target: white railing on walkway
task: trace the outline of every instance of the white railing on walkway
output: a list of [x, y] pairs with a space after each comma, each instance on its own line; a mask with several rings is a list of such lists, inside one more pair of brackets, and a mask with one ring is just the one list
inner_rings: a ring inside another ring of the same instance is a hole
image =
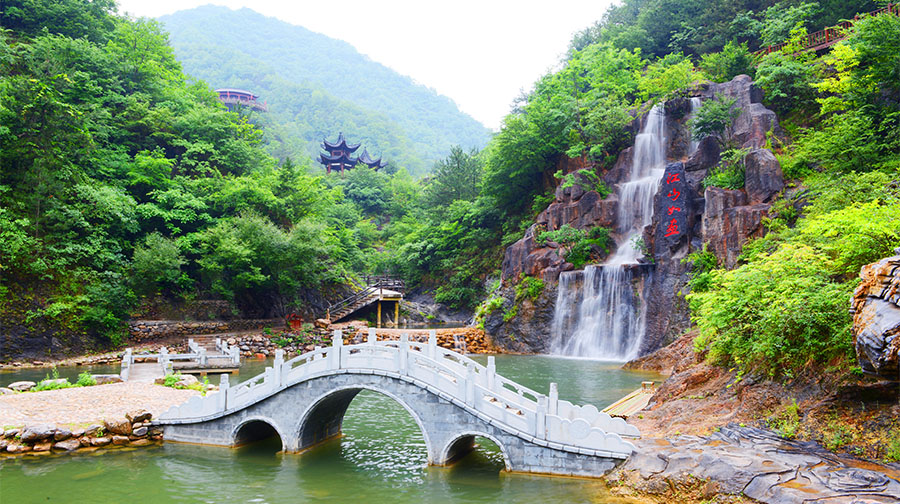
[[494, 357], [488, 357], [488, 364], [484, 366], [461, 354], [438, 346], [435, 331], [431, 331], [427, 343], [412, 342], [406, 333], [399, 340], [377, 341], [374, 329], [370, 329], [367, 342], [344, 346], [341, 331], [335, 331], [332, 346], [316, 349], [284, 362], [282, 350], [276, 350], [275, 362], [261, 374], [234, 387], [229, 386], [228, 375], [222, 375], [220, 390], [205, 397], [195, 396], [182, 405], [173, 407], [161, 416], [159, 420], [196, 421], [209, 420], [237, 410], [241, 410], [300, 382], [332, 374], [376, 371], [410, 381], [435, 393], [448, 396], [471, 413], [486, 418], [512, 434], [556, 444], [609, 452], [628, 456], [635, 447], [623, 438], [635, 438], [640, 436], [638, 429], [619, 418], [613, 418], [592, 405], [578, 406], [558, 398], [557, 384], [550, 383], [549, 395], [545, 395], [516, 383], [496, 373]]

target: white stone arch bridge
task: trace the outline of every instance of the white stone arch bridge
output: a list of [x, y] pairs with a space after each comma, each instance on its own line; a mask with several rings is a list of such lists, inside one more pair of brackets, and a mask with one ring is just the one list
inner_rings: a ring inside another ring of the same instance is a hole
[[231, 388], [225, 374], [218, 392], [196, 397], [167, 411], [159, 419], [166, 440], [235, 447], [273, 430], [279, 435], [285, 452], [301, 452], [340, 434], [344, 412], [358, 392], [369, 389], [388, 396], [402, 405], [416, 421], [425, 441], [429, 465], [448, 465], [472, 449], [476, 435], [493, 440], [502, 450], [507, 471], [600, 477], [629, 456], [635, 448], [628, 439], [639, 437], [637, 428], [597, 410], [594, 405], [578, 406], [558, 398], [556, 384], [550, 384], [550, 395], [544, 395], [496, 374], [492, 356], [485, 367], [461, 354], [437, 346], [433, 330], [427, 343], [411, 341], [403, 334], [398, 341], [378, 341], [373, 329], [364, 344], [343, 345], [340, 331], [335, 331], [334, 344], [285, 361], [278, 350], [275, 362], [260, 375]]

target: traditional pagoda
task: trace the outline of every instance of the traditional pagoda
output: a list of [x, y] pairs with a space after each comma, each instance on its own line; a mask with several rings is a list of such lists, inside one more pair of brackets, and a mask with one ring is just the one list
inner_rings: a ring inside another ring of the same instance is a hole
[[387, 163], [383, 162], [380, 157], [377, 159], [372, 159], [364, 148], [363, 152], [358, 157], [352, 155], [360, 146], [360, 144], [348, 144], [342, 133], [340, 133], [337, 142], [333, 143], [323, 138], [323, 147], [328, 153], [320, 153], [319, 161], [325, 166], [327, 173], [331, 173], [334, 170], [341, 173], [352, 168], [359, 163], [364, 164], [375, 170], [385, 167]]
[[388, 164], [385, 162], [383, 162], [381, 157], [374, 159], [370, 157], [365, 148], [364, 148], [362, 152], [358, 158], [358, 162], [364, 164], [373, 169], [377, 171], [380, 168], [384, 168]]

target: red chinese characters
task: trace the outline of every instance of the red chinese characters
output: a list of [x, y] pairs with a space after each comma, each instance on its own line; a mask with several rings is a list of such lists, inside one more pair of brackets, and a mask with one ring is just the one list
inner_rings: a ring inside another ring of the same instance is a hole
[[[675, 236], [680, 234], [678, 223], [677, 214], [681, 213], [684, 210], [679, 206], [669, 205], [667, 208], [667, 215], [670, 216], [676, 215], [668, 222], [664, 236], [665, 237]], [[666, 180], [666, 185], [671, 185], [677, 182], [682, 182], [680, 175], [680, 173], [668, 173], [665, 178]], [[677, 201], [681, 197], [681, 192], [673, 186], [666, 196], [673, 202]]]
[[679, 234], [677, 219], [673, 218], [668, 224], [666, 233], [663, 237], [667, 237]]

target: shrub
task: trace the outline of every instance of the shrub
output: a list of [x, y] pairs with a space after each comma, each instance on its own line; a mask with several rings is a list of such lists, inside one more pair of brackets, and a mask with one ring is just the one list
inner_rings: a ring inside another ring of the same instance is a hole
[[507, 323], [517, 316], [519, 306], [515, 303], [509, 310], [504, 313], [503, 318], [503, 322]]
[[546, 231], [539, 234], [537, 241], [542, 246], [550, 241], [560, 244], [561, 248], [560, 254], [566, 261], [571, 263], [578, 269], [582, 268], [591, 258], [595, 246], [604, 254], [608, 253], [610, 240], [608, 229], [601, 227], [595, 227], [588, 230], [581, 230], [565, 224], [555, 231]]
[[95, 386], [97, 383], [96, 379], [89, 372], [85, 371], [85, 372], [80, 373], [77, 381], [75, 386], [84, 387], [91, 386]]
[[527, 298], [533, 301], [537, 299], [543, 291], [545, 284], [543, 280], [535, 277], [525, 276], [515, 288], [516, 293], [515, 298], [517, 302]]
[[689, 274], [690, 278], [688, 284], [692, 292], [703, 292], [708, 291], [711, 283], [711, 272], [718, 266], [718, 260], [714, 253], [708, 250], [707, 244], [704, 244], [702, 250], [691, 253], [681, 260], [682, 264], [691, 264], [691, 269]]
[[704, 101], [700, 108], [688, 122], [691, 133], [693, 139], [698, 141], [708, 137], [713, 137], [720, 146], [723, 151], [729, 148], [732, 142], [734, 120], [740, 115], [741, 110], [735, 106], [736, 102], [735, 98], [728, 98], [721, 95], [716, 95], [715, 99]]
[[720, 164], [712, 169], [702, 181], [704, 188], [709, 187], [716, 187], [734, 190], [743, 188], [745, 181], [745, 167], [744, 160], [749, 149], [729, 149], [722, 152]]
[[792, 439], [796, 436], [800, 423], [799, 406], [794, 398], [792, 404], [787, 406], [783, 412], [777, 417], [769, 419], [768, 423], [770, 428], [774, 429], [781, 437], [788, 439]]
[[687, 297], [691, 307], [692, 319], [701, 331], [693, 343], [698, 351], [709, 350], [709, 359], [714, 363], [737, 366], [741, 371], [758, 370], [771, 377], [790, 374], [810, 362], [828, 362], [836, 358], [849, 360], [853, 353], [849, 331], [850, 321], [846, 306], [854, 285], [834, 281], [835, 261], [805, 243], [783, 243], [773, 252], [759, 254], [748, 263], [732, 271], [715, 270], [711, 272], [707, 291], [689, 293]]
[[67, 379], [63, 382], [55, 382], [60, 379], [59, 372], [55, 366], [52, 370], [51, 374], [45, 375], [45, 379], [40, 382], [30, 390], [37, 392], [40, 391], [61, 389], [74, 387], [75, 385], [71, 384]]
[[755, 73], [755, 59], [749, 50], [746, 42], [738, 44], [732, 41], [726, 44], [721, 52], [706, 54], [702, 56], [699, 66], [706, 74], [710, 79], [716, 82], [726, 82], [741, 74], [746, 74], [753, 77]]

